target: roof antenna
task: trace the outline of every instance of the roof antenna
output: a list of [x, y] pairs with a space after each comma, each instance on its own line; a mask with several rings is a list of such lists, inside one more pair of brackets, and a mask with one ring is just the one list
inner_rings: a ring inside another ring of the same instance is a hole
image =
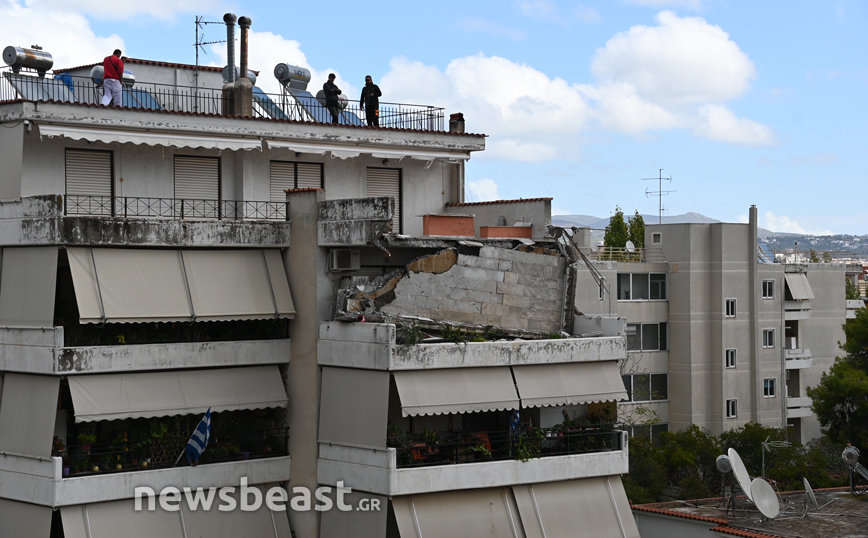
[[646, 187], [645, 193], [647, 197], [654, 195], [658, 196], [659, 215], [658, 220], [658, 224], [662, 224], [662, 214], [664, 210], [662, 203], [662, 196], [667, 195], [673, 192], [678, 192], [673, 190], [662, 191], [662, 180], [671, 181], [673, 177], [665, 178], [662, 177], [662, 172], [663, 168], [659, 168], [659, 178], [644, 178], [641, 180], [658, 180], [659, 184], [658, 191], [649, 191]]
[[199, 52], [201, 47], [202, 52], [206, 54], [205, 45], [224, 43], [227, 41], [226, 40], [214, 41], [204, 41], [204, 32], [200, 37], [199, 29], [209, 24], [226, 24], [222, 21], [204, 21], [204, 17], [200, 16], [196, 16], [195, 20], [196, 34], [196, 41], [193, 46], [195, 47], [196, 53], [194, 78], [197, 97], [194, 101], [194, 111], [198, 112], [199, 102], [198, 96], [199, 80]]

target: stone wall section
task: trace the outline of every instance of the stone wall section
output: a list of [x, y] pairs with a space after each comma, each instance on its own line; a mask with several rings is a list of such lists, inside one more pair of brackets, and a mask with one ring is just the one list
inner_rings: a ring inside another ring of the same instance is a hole
[[424, 317], [439, 321], [448, 321], [515, 329], [556, 332], [561, 330], [565, 259], [559, 256], [523, 252], [492, 247], [482, 247], [479, 256], [458, 254], [456, 262], [447, 270], [436, 274], [420, 265], [415, 267], [411, 264], [409, 273], [401, 279], [394, 288], [395, 299], [381, 309], [382, 313], [389, 315], [406, 315]]

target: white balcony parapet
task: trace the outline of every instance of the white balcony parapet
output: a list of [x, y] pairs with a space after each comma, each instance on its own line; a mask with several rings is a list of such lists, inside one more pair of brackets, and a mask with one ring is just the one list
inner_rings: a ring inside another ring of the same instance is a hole
[[805, 407], [810, 408], [812, 404], [812, 399], [809, 397], [787, 397], [787, 405], [788, 409]]
[[228, 366], [278, 364], [288, 363], [291, 352], [291, 341], [287, 339], [266, 340], [170, 343], [99, 346], [64, 346], [63, 326], [27, 329], [17, 328], [0, 328], [0, 370], [25, 373], [49, 375], [154, 370], [173, 368], [208, 368]]
[[617, 360], [626, 358], [626, 343], [624, 337], [602, 337], [520, 341], [419, 344], [410, 346], [396, 345], [394, 324], [322, 322], [319, 329], [318, 362], [322, 365], [395, 371], [445, 368], [485, 367]]
[[185, 466], [173, 468], [127, 472], [107, 472], [103, 474], [63, 478], [62, 473], [62, 459], [57, 457], [49, 459], [7, 454], [0, 454], [0, 497], [45, 506], [58, 507], [108, 501], [135, 497], [135, 487], [149, 487], [158, 493], [167, 486], [198, 488], [233, 486], [238, 487], [242, 476], [247, 478], [250, 485], [288, 481], [290, 477], [290, 456], [200, 465], [196, 467]]
[[343, 481], [345, 486], [358, 490], [385, 495], [406, 495], [433, 492], [494, 487], [622, 474], [628, 472], [628, 449], [626, 432], [621, 432], [621, 450], [535, 458], [525, 461], [510, 459], [506, 460], [409, 468], [397, 468], [397, 451], [393, 448], [370, 448], [345, 446], [321, 443], [318, 465], [319, 483], [327, 485], [336, 485], [338, 481]]

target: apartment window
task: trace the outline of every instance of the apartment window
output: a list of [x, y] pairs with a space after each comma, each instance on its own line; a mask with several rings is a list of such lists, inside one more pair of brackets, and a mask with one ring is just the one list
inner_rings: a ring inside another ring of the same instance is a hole
[[618, 300], [666, 300], [666, 274], [662, 273], [622, 273], [617, 275]]
[[66, 149], [65, 156], [66, 210], [67, 214], [104, 215], [112, 215], [113, 173], [113, 155], [111, 151], [82, 150]]
[[394, 201], [394, 212], [392, 220], [392, 232], [401, 233], [402, 229], [401, 217], [402, 197], [402, 177], [400, 169], [379, 168], [369, 167], [366, 172], [366, 196], [371, 197], [390, 196]]
[[662, 234], [660, 233], [652, 233], [652, 244], [660, 244], [662, 241]]
[[219, 216], [221, 195], [220, 190], [220, 157], [174, 156], [174, 198], [178, 200], [192, 200], [188, 202], [182, 202], [179, 207], [185, 217], [215, 218]]
[[725, 299], [725, 317], [736, 317], [736, 299]]
[[663, 373], [659, 374], [638, 374], [621, 376], [627, 392], [627, 399], [622, 401], [635, 402], [642, 402], [663, 401], [668, 400], [668, 374]]
[[762, 299], [774, 299], [774, 280], [762, 280]]
[[665, 323], [643, 323], [641, 324], [627, 324], [626, 328], [627, 344], [628, 351], [662, 351], [668, 349], [668, 325]]
[[774, 348], [775, 346], [774, 329], [763, 329], [763, 348]]
[[725, 368], [736, 368], [736, 349], [725, 349]]
[[726, 418], [737, 418], [737, 399], [726, 399]]
[[324, 175], [322, 163], [309, 163], [278, 161], [270, 161], [270, 202], [286, 202], [285, 190], [308, 188], [324, 188]]
[[763, 386], [763, 394], [765, 398], [774, 398], [776, 395], [776, 378], [765, 378]]

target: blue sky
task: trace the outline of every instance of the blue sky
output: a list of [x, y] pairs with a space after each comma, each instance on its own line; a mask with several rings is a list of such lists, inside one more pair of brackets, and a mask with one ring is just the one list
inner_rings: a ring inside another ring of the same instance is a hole
[[[117, 47], [133, 58], [194, 64], [195, 16], [219, 22], [225, 12], [251, 17], [250, 66], [261, 72], [258, 85], [269, 91], [278, 91], [272, 73], [275, 63], [285, 62], [310, 68], [316, 85], [330, 70], [338, 74], [338, 85], [353, 97], [369, 73], [381, 87], [384, 101], [438, 106], [465, 113], [468, 131], [488, 134], [486, 152], [474, 155], [467, 167], [468, 201], [553, 196], [554, 213], [609, 216], [617, 204], [627, 212], [657, 213], [658, 199], [644, 194], [658, 184], [641, 180], [659, 174], [674, 177], [663, 205], [673, 215], [692, 211], [732, 223], [745, 220], [750, 204], [758, 205], [761, 226], [779, 232], [868, 234], [868, 177], [868, 104], [868, 1], [613, 0], [609, 2], [538, 0], [403, 2], [231, 2], [192, 0], [137, 2], [94, 0], [0, 0], [0, 14], [4, 23], [2, 46], [39, 44], [54, 55], [56, 68], [96, 62]], [[225, 65], [225, 45], [211, 45], [199, 59], [205, 65]], [[203, 37], [210, 42], [225, 39], [224, 25], [206, 25]]]

